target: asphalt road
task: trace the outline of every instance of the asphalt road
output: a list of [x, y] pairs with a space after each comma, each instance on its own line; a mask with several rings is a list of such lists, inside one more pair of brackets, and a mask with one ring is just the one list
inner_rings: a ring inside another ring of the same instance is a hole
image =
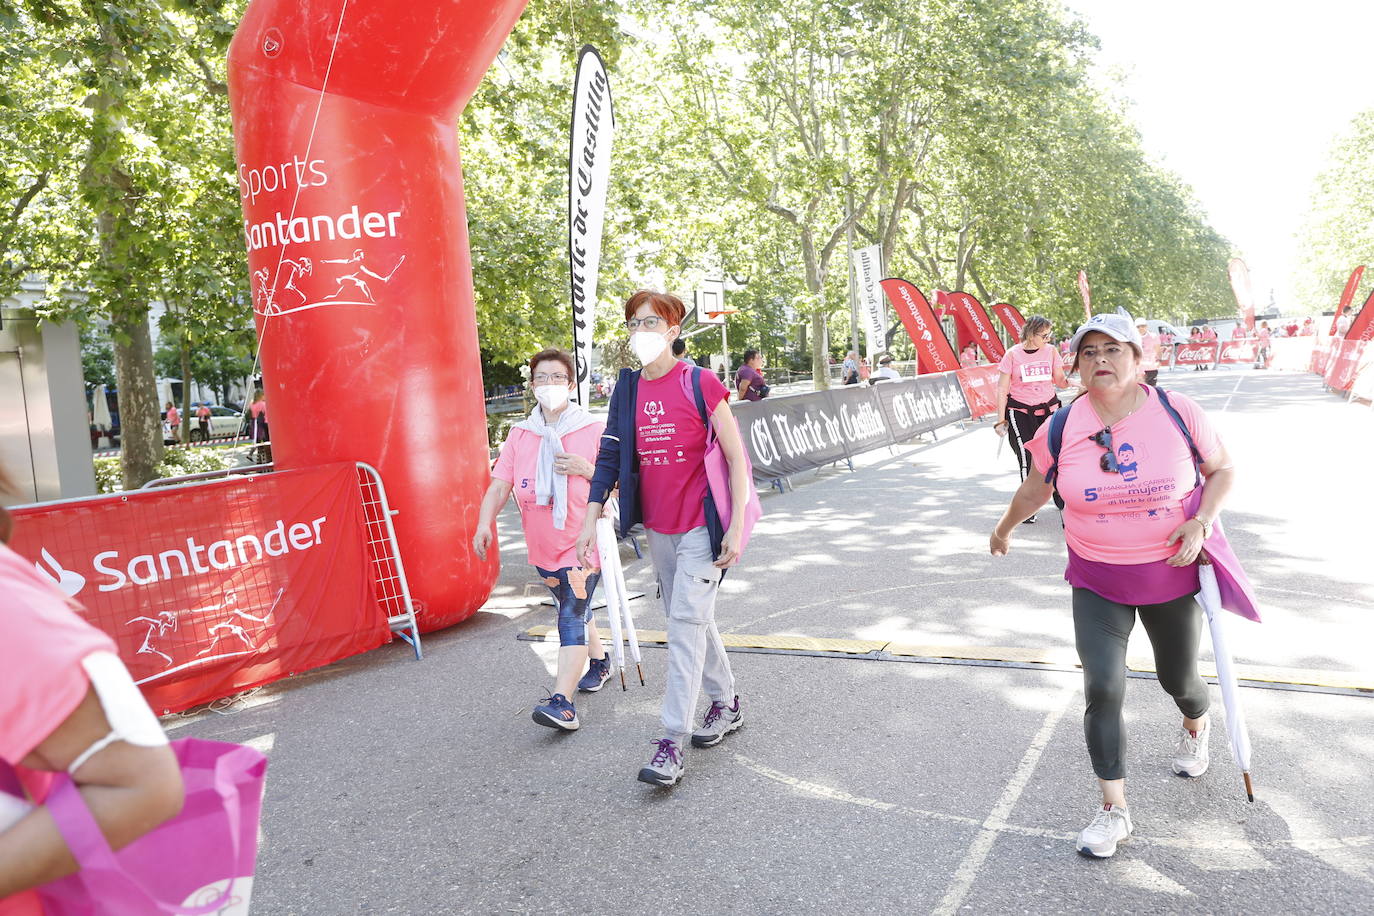
[[[505, 573], [489, 604], [470, 623], [427, 637], [421, 663], [401, 643], [259, 691], [228, 709], [169, 721], [174, 734], [252, 742], [271, 756], [254, 905], [255, 914], [681, 912], [1353, 913], [1374, 911], [1374, 692], [1244, 687], [1258, 800], [1248, 805], [1220, 727], [1212, 734], [1213, 769], [1195, 781], [1168, 772], [1178, 712], [1151, 678], [1128, 681], [1128, 788], [1137, 833], [1110, 862], [1081, 859], [1071, 845], [1098, 800], [1081, 733], [1082, 679], [1074, 670], [1062, 537], [1054, 510], [1018, 531], [1011, 556], [989, 557], [986, 536], [1017, 482], [1011, 459], [985, 423], [920, 446], [866, 456], [857, 469], [800, 475], [792, 492], [770, 493], [745, 562], [724, 583], [718, 618], [729, 633], [885, 640], [939, 647], [1000, 647], [1058, 659], [1064, 664], [1016, 666], [905, 661], [884, 652], [857, 657], [739, 651], [732, 656], [748, 724], [717, 748], [690, 752], [682, 784], [662, 791], [634, 781], [657, 736], [664, 650], [644, 648], [647, 687], [614, 688], [578, 701], [583, 730], [566, 736], [532, 724], [528, 711], [548, 689], [556, 645], [518, 638], [531, 626], [553, 622], [509, 511], [501, 520]], [[1281, 681], [1374, 684], [1374, 570], [1369, 551], [1374, 502], [1364, 469], [1374, 449], [1374, 412], [1323, 392], [1316, 377], [1239, 371], [1165, 373], [1161, 383], [1197, 397], [1220, 427], [1241, 476], [1224, 518], [1263, 600], [1264, 624], [1233, 621], [1236, 659]], [[641, 628], [664, 627], [656, 601], [634, 601]], [[648, 563], [629, 565], [631, 584], [649, 585]], [[1150, 656], [1138, 628], [1131, 656]]]

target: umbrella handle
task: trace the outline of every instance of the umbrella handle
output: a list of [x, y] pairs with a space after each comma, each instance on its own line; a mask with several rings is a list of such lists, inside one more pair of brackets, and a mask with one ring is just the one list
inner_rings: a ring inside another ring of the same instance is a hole
[[1243, 778], [1246, 791], [1249, 802], [1253, 803], [1255, 800], [1253, 786], [1250, 773], [1247, 771], [1243, 771]]

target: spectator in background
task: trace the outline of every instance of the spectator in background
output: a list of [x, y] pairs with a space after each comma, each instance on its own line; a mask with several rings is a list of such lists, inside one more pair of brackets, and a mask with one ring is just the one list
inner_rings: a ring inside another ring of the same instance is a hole
[[1343, 313], [1335, 320], [1335, 335], [1338, 340], [1344, 339], [1352, 323], [1352, 318], [1348, 311]]
[[[52, 818], [42, 808], [57, 773], [68, 773], [113, 850], [119, 850], [180, 812], [185, 797], [180, 767], [164, 733], [117, 654], [113, 640], [81, 619], [74, 604], [27, 560], [6, 546], [11, 526], [8, 514], [0, 507], [0, 584], [5, 596], [0, 622], [0, 670], [4, 670], [7, 686], [0, 698], [0, 883], [0, 913], [43, 913], [31, 889], [77, 871], [77, 863]], [[0, 469], [0, 494], [12, 489]]]
[[847, 353], [845, 360], [842, 362], [841, 377], [841, 383], [845, 385], [858, 384], [859, 380], [859, 374], [858, 355], [856, 351], [852, 350]]
[[686, 347], [685, 340], [678, 338], [672, 342], [671, 349], [673, 356], [679, 360], [687, 363], [690, 365], [695, 365], [695, 361], [690, 357], [686, 355]]
[[870, 380], [871, 385], [883, 380], [900, 380], [900, 374], [892, 365], [893, 361], [890, 354], [884, 354], [878, 359], [879, 367]]
[[267, 409], [265, 393], [261, 390], [257, 390], [249, 407], [249, 431], [251, 441], [259, 445], [254, 451], [254, 463], [266, 463], [270, 461], [270, 437], [267, 419]]
[[1140, 318], [1136, 323], [1137, 330], [1141, 337], [1142, 354], [1141, 367], [1145, 384], [1155, 385], [1159, 371], [1160, 337], [1150, 332], [1147, 321]]
[[205, 403], [201, 403], [197, 409], [197, 413], [198, 423], [202, 438], [202, 441], [208, 441], [210, 437], [210, 425], [211, 411], [209, 405]]
[[179, 411], [172, 401], [166, 402], [166, 418], [170, 431], [171, 438], [178, 443], [180, 442], [180, 429], [181, 419]]
[[977, 350], [974, 343], [970, 342], [961, 352], [960, 357], [960, 367], [967, 368], [975, 367], [978, 363]]
[[1314, 325], [1311, 317], [1304, 318], [1304, 320], [1298, 334], [1300, 336], [1312, 336], [1314, 333]]
[[1271, 333], [1267, 321], [1262, 321], [1257, 332], [1257, 348], [1255, 368], [1267, 368], [1271, 350]]
[[769, 388], [761, 371], [763, 367], [763, 358], [757, 349], [752, 348], [745, 351], [742, 364], [735, 377], [735, 381], [738, 397], [741, 401], [759, 401], [768, 395]]
[[859, 374], [860, 382], [866, 381], [870, 378], [871, 372], [871, 367], [866, 357], [860, 359], [859, 364]]
[[1238, 322], [1233, 329], [1231, 334], [1232, 340], [1240, 340], [1245, 338], [1248, 336], [1246, 326], [1242, 323]]

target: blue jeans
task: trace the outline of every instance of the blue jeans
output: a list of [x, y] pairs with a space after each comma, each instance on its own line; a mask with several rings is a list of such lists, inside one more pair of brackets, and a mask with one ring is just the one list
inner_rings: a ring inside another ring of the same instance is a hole
[[592, 619], [592, 597], [599, 579], [599, 572], [593, 571], [589, 572], [579, 567], [572, 567], [551, 571], [535, 566], [554, 597], [557, 610], [557, 623], [561, 647], [587, 645], [587, 625]]

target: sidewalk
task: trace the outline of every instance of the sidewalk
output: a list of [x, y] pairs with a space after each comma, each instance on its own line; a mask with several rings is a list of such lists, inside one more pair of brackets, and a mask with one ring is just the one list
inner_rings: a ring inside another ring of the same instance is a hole
[[[530, 723], [530, 708], [548, 688], [556, 645], [519, 638], [551, 618], [509, 512], [501, 521], [505, 573], [490, 603], [470, 623], [427, 637], [422, 663], [400, 644], [289, 680], [238, 702], [231, 713], [172, 720], [173, 734], [253, 742], [271, 756], [254, 913], [797, 912], [1167, 912], [1262, 913], [1367, 911], [1374, 886], [1374, 695], [1348, 690], [1243, 689], [1255, 750], [1256, 804], [1247, 804], [1221, 728], [1212, 736], [1212, 770], [1199, 781], [1176, 778], [1167, 770], [1178, 714], [1152, 679], [1128, 681], [1129, 782], [1136, 836], [1109, 862], [1084, 861], [1070, 844], [1098, 801], [1081, 734], [1081, 677], [1071, 669], [887, 657], [744, 651], [732, 655], [748, 723], [718, 748], [690, 752], [684, 782], [667, 792], [634, 781], [657, 733], [665, 651], [645, 646], [647, 685], [579, 698], [580, 733], [559, 735]], [[795, 492], [764, 494], [765, 512], [743, 565], [725, 580], [719, 614], [732, 634], [878, 640], [938, 647], [1000, 647], [1073, 659], [1061, 533], [1053, 509], [1019, 531], [1010, 557], [987, 556], [987, 533], [1016, 484], [1012, 461], [985, 423], [942, 433], [939, 445], [868, 455], [857, 470], [800, 475]], [[1370, 455], [1374, 431], [1369, 412], [1322, 393], [1316, 377], [1243, 372], [1163, 375], [1163, 385], [1197, 396], [1221, 428], [1241, 477], [1226, 520], [1264, 600], [1265, 624], [1232, 626], [1238, 661], [1312, 682], [1314, 671], [1373, 686], [1367, 655], [1374, 638], [1374, 577], [1367, 555], [1374, 501], [1340, 457]], [[662, 612], [649, 597], [634, 602], [640, 627], [663, 629]], [[651, 593], [647, 561], [630, 563], [631, 584]], [[1132, 655], [1149, 657], [1148, 642], [1132, 642]]]

